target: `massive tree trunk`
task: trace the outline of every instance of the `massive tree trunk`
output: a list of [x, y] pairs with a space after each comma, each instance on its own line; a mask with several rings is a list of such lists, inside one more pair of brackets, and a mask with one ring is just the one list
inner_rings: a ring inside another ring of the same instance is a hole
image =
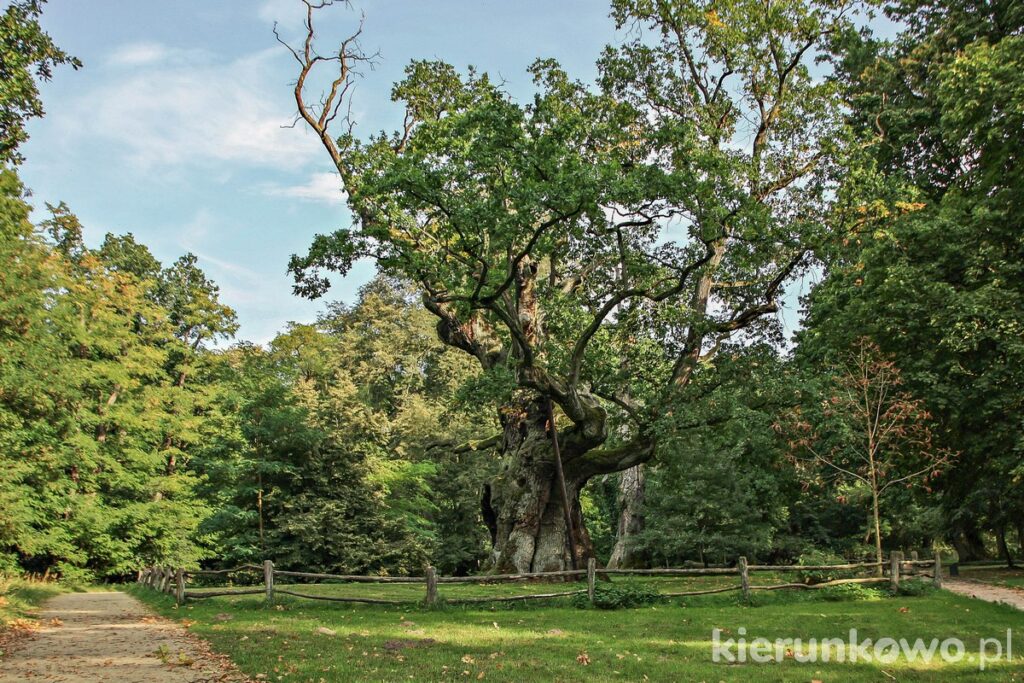
[[639, 464], [620, 473], [618, 499], [620, 510], [615, 542], [608, 563], [608, 568], [629, 568], [637, 565], [633, 543], [636, 537], [644, 529], [644, 520], [641, 509], [644, 501], [645, 491], [645, 481], [644, 464]]
[[959, 532], [954, 534], [952, 538], [952, 542], [958, 554], [960, 561], [973, 561], [989, 559], [980, 531], [971, 523], [963, 527]]
[[[493, 541], [491, 569], [497, 573], [556, 571], [572, 568], [561, 490], [557, 476], [552, 437], [547, 418], [546, 403], [536, 399], [514, 410], [503, 411], [503, 464], [501, 470], [487, 486], [483, 502], [485, 519], [489, 520]], [[577, 553], [575, 566], [583, 567], [593, 552], [581, 512], [579, 495], [589, 476], [567, 466], [565, 474], [572, 526]], [[559, 434], [564, 462], [579, 457], [584, 451], [571, 429]]]
[[[536, 397], [516, 406], [507, 406], [501, 411], [503, 467], [485, 489], [483, 508], [494, 541], [490, 569], [498, 573], [564, 570], [572, 566], [560, 484], [558, 480], [546, 399]], [[607, 438], [604, 415], [589, 396], [576, 396], [573, 411], [581, 418], [570, 426], [559, 427], [558, 440], [564, 465], [565, 483], [576, 550], [576, 567], [583, 568], [588, 557], [593, 557], [593, 548], [583, 519], [579, 494], [590, 478], [628, 469], [649, 459], [654, 453], [654, 440], [645, 439], [612, 448], [601, 447]]]

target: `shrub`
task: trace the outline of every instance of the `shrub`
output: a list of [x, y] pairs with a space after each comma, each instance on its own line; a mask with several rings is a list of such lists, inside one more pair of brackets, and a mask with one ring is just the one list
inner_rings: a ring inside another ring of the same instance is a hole
[[919, 579], [908, 579], [901, 582], [898, 589], [894, 595], [917, 597], [928, 595], [937, 590], [934, 584], [931, 580]]
[[842, 585], [831, 586], [818, 590], [820, 597], [828, 601], [868, 601], [877, 600], [882, 597], [882, 593], [879, 589], [861, 584], [840, 584]]
[[[654, 603], [659, 600], [660, 596], [656, 590], [647, 586], [633, 584], [617, 585], [607, 585], [597, 584], [595, 588], [594, 606], [600, 609], [617, 609], [641, 606]], [[581, 594], [573, 598], [574, 605], [578, 607], [587, 607], [590, 603], [587, 595]]]
[[81, 588], [95, 581], [95, 574], [90, 570], [65, 562], [58, 562], [56, 568], [61, 583], [71, 588]]
[[[803, 566], [828, 565], [845, 563], [844, 559], [833, 553], [821, 550], [810, 550], [800, 555], [796, 564]], [[839, 570], [803, 570], [797, 572], [797, 577], [802, 582], [810, 584], [823, 583], [841, 578], [845, 578], [849, 575], [849, 571]]]

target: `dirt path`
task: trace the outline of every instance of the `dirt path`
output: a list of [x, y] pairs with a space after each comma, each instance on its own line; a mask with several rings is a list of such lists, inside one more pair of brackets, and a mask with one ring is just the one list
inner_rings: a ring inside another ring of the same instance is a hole
[[48, 601], [38, 615], [43, 628], [19, 642], [0, 661], [0, 683], [50, 682], [57, 683], [90, 683], [103, 681], [131, 683], [198, 683], [247, 680], [234, 670], [226, 659], [210, 652], [203, 642], [191, 636], [179, 625], [154, 615], [132, 596], [122, 592], [65, 593]]
[[1008, 604], [1024, 611], [1024, 591], [1012, 588], [993, 585], [974, 581], [951, 579], [943, 579], [943, 587], [955, 593], [990, 602]]

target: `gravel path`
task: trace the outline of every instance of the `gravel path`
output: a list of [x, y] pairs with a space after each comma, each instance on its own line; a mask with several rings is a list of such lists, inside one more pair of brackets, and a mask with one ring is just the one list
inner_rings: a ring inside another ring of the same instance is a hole
[[121, 592], [64, 593], [48, 601], [38, 615], [42, 627], [32, 635], [19, 640], [0, 662], [0, 683], [50, 682], [57, 683], [90, 683], [104, 681], [130, 683], [199, 683], [247, 680], [235, 671], [227, 659], [211, 652], [204, 642], [189, 635], [180, 625], [156, 616], [130, 595]]
[[973, 581], [950, 579], [944, 579], [942, 584], [945, 588], [955, 593], [990, 602], [1007, 604], [1024, 611], [1024, 591], [1008, 587], [999, 586]]

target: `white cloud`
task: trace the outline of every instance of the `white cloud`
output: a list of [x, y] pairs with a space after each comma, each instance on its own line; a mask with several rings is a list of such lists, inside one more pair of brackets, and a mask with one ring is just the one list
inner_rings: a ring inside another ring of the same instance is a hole
[[107, 63], [112, 66], [142, 66], [164, 61], [170, 56], [170, 50], [165, 46], [158, 43], [143, 42], [123, 45], [114, 50], [107, 59]]
[[342, 205], [344, 201], [341, 180], [337, 173], [324, 172], [311, 175], [305, 184], [290, 186], [267, 186], [266, 193], [275, 196], [293, 198], [332, 205]]
[[149, 67], [161, 67], [193, 65], [198, 65], [209, 62], [212, 54], [202, 49], [182, 49], [169, 46], [156, 42], [144, 41], [124, 44], [116, 48], [108, 54], [105, 62], [106, 66], [119, 69]]
[[198, 257], [200, 266], [217, 284], [221, 289], [222, 301], [232, 306], [256, 303], [269, 294], [266, 277], [246, 266], [229, 259], [212, 254], [217, 246], [208, 244], [210, 237], [218, 232], [218, 228], [222, 227], [217, 217], [209, 209], [202, 207], [197, 210], [192, 219], [182, 225], [178, 229], [177, 246], [184, 251], [193, 253]]
[[207, 263], [213, 265], [215, 269], [228, 276], [225, 278], [222, 274], [221, 279], [233, 280], [238, 281], [247, 287], [247, 291], [251, 292], [253, 286], [261, 286], [265, 278], [251, 268], [229, 261], [215, 257], [207, 253], [199, 252], [193, 252], [199, 259], [201, 264]]
[[109, 143], [109, 149], [141, 169], [150, 170], [216, 163], [291, 169], [303, 167], [323, 154], [314, 137], [302, 127], [283, 128], [293, 120], [285, 72], [275, 69], [275, 60], [287, 58], [283, 50], [270, 49], [236, 59], [218, 60], [209, 55], [183, 60], [169, 58], [174, 53], [155, 44], [141, 44], [124, 48], [111, 59], [119, 65], [134, 65], [130, 72], [113, 74], [110, 79], [53, 115], [70, 138], [82, 137]]
[[303, 8], [293, 0], [264, 0], [260, 4], [257, 11], [257, 16], [263, 21], [268, 23], [281, 22], [298, 17]]

